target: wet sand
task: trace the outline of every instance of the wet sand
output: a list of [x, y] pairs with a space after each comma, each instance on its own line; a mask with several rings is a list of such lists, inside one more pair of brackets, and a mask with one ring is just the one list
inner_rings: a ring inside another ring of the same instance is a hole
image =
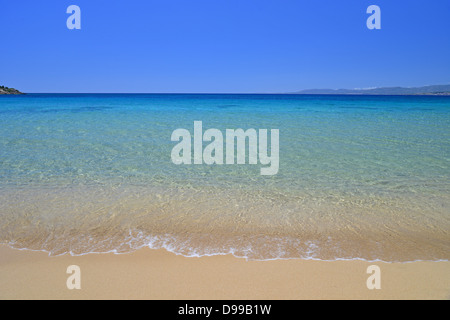
[[[351, 261], [276, 260], [270, 261], [248, 261], [228, 255], [197, 258], [187, 258], [162, 250], [143, 249], [127, 254], [92, 254], [76, 257], [68, 255], [50, 258], [46, 253], [12, 249], [4, 245], [0, 247], [0, 299], [226, 299], [404, 299], [450, 299], [450, 262], [428, 262], [394, 263]], [[69, 265], [78, 265], [81, 270], [81, 290], [69, 290], [65, 284], [69, 276], [66, 272]], [[365, 284], [370, 275], [366, 272], [369, 265], [378, 265], [381, 270], [381, 290], [369, 290]]]

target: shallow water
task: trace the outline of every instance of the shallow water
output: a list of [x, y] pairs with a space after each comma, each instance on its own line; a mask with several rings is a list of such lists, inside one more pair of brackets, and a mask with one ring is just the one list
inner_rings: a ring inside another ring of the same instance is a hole
[[[230, 253], [252, 259], [298, 258], [383, 260], [387, 261], [448, 260], [450, 255], [450, 97], [322, 96], [273, 95], [31, 95], [0, 98], [0, 241], [15, 247], [49, 251], [53, 254], [101, 252], [128, 252], [144, 246], [163, 248], [189, 256]], [[193, 121], [203, 121], [203, 129], [216, 128], [225, 133], [225, 129], [280, 129], [280, 170], [275, 176], [260, 176], [261, 165], [174, 165], [171, 160], [171, 150], [177, 144], [170, 139], [174, 129], [184, 128], [193, 133]]]

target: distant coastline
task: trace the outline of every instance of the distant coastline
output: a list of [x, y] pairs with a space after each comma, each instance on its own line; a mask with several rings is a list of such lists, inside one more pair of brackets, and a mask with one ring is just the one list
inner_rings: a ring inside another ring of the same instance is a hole
[[311, 89], [303, 90], [295, 92], [290, 92], [287, 94], [303, 94], [307, 95], [318, 94], [350, 95], [429, 95], [446, 96], [450, 96], [450, 85], [430, 85], [432, 86], [414, 87], [382, 87], [378, 88], [358, 89]]
[[[275, 93], [196, 93], [113, 93], [116, 94], [282, 94], [305, 95], [358, 95], [362, 96], [367, 95], [391, 95], [393, 96], [398, 95], [421, 96], [450, 96], [450, 85], [430, 85], [432, 86], [412, 87], [385, 87], [361, 89], [307, 89], [293, 92]], [[0, 95], [24, 95], [26, 94], [14, 88], [10, 88], [5, 86], [0, 86]], [[58, 93], [61, 94], [112, 94], [110, 93], [83, 93]], [[54, 94], [49, 92], [41, 94]]]
[[25, 94], [16, 89], [3, 86], [0, 86], [0, 95], [18, 95]]

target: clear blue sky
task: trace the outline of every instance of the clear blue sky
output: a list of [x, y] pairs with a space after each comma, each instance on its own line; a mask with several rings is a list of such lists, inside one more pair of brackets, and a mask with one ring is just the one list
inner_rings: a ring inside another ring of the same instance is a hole
[[[0, 83], [27, 92], [236, 92], [287, 92], [313, 88], [361, 88], [385, 86], [415, 86], [450, 83], [450, 0], [187, 0], [41, 0], [21, 0], [3, 1], [0, 6]], [[67, 7], [73, 3], [81, 8], [81, 30], [67, 30]], [[366, 8], [373, 3], [381, 8], [381, 30], [368, 30]]]

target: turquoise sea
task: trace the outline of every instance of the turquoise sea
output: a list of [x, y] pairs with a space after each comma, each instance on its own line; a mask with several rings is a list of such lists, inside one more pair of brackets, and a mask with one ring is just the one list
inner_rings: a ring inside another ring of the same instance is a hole
[[[227, 254], [254, 259], [302, 258], [307, 259], [358, 259], [392, 261], [450, 260], [450, 96], [374, 96], [211, 94], [29, 94], [24, 96], [0, 96], [0, 242], [14, 247], [48, 251], [52, 256], [67, 253], [76, 255], [97, 252], [129, 252], [143, 247], [162, 248], [187, 256]], [[194, 132], [194, 121], [202, 121], [203, 129], [215, 128], [225, 133], [226, 129], [279, 129], [279, 172], [272, 176], [260, 175], [261, 165], [175, 165], [171, 159], [171, 150], [177, 143], [171, 141], [172, 132], [180, 127]]]

